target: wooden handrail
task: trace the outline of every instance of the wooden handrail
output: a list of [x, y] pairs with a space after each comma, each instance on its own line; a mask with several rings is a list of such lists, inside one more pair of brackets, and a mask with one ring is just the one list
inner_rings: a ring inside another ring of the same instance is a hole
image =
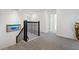
[[24, 29], [24, 26], [16, 37], [16, 43], [19, 41], [17, 40], [19, 36]]

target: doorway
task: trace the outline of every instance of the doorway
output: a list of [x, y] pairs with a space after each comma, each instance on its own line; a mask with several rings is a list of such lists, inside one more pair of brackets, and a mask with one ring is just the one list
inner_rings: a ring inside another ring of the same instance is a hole
[[54, 33], [56, 33], [57, 29], [57, 15], [55, 14], [50, 14], [49, 17], [49, 32]]

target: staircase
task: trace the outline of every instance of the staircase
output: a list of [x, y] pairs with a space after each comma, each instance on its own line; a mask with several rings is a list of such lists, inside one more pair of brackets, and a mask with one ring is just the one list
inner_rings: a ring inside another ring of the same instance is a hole
[[23, 40], [27, 42], [28, 41], [30, 41], [39, 37], [37, 36], [40, 36], [40, 22], [38, 21], [39, 22], [28, 21], [24, 21], [24, 26], [16, 37], [16, 43], [17, 43]]

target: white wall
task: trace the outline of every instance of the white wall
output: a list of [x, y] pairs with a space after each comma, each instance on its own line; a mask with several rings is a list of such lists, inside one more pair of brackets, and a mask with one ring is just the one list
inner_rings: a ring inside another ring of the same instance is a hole
[[6, 25], [9, 24], [19, 24], [17, 23], [22, 24], [22, 19], [20, 19], [18, 14], [17, 11], [13, 10], [0, 10], [0, 49], [10, 46], [16, 43], [16, 36], [18, 35], [19, 31], [11, 32], [6, 32]]
[[[56, 12], [56, 10], [54, 9], [25, 9], [23, 10], [19, 10], [19, 11], [22, 15], [24, 20], [29, 19], [33, 21], [35, 20], [38, 21], [39, 19], [40, 23], [40, 31], [43, 32], [49, 32], [49, 24], [50, 14], [55, 14]], [[34, 14], [37, 14], [37, 18], [35, 19], [32, 18], [33, 13]], [[28, 18], [27, 19], [27, 17], [28, 17]], [[53, 20], [53, 19], [52, 18], [52, 20]]]
[[75, 22], [79, 21], [79, 10], [77, 9], [78, 10], [74, 9], [64, 9], [60, 10], [61, 9], [57, 10], [56, 14], [57, 12], [57, 33], [56, 34], [60, 36], [67, 37], [67, 38], [76, 39], [75, 35], [74, 24]]
[[[30, 9], [24, 10], [26, 9], [22, 10], [7, 10], [9, 9], [5, 10], [1, 9], [3, 10], [0, 10], [0, 49], [10, 46], [16, 43], [16, 36], [18, 35], [19, 31], [11, 32], [6, 32], [6, 24], [21, 24], [21, 29], [23, 26], [23, 20], [26, 20], [27, 18], [27, 16], [32, 16], [33, 14], [37, 14], [38, 17], [35, 19], [34, 17], [33, 20], [40, 20], [40, 28], [41, 32], [48, 32], [49, 30], [49, 16], [50, 18], [49, 14], [52, 14], [50, 13], [55, 14], [56, 10], [47, 10], [41, 9], [33, 10], [35, 9]], [[32, 20], [32, 18], [28, 18], [31, 20]]]
[[[45, 32], [45, 24], [44, 26], [45, 23], [44, 18], [44, 14], [43, 10], [37, 9], [22, 9], [24, 10], [19, 10], [19, 12], [21, 16], [21, 17], [23, 20], [36, 21], [40, 21], [40, 30], [41, 32]], [[36, 14], [37, 16], [37, 18], [35, 19], [32, 18], [33, 14]]]

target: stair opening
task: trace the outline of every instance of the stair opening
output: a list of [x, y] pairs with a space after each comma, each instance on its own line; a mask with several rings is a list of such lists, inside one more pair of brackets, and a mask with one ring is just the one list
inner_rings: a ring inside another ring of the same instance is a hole
[[39, 36], [40, 36], [40, 21], [24, 21], [24, 26], [16, 37], [16, 43], [17, 43], [22, 40], [24, 40], [26, 42], [31, 40]]

